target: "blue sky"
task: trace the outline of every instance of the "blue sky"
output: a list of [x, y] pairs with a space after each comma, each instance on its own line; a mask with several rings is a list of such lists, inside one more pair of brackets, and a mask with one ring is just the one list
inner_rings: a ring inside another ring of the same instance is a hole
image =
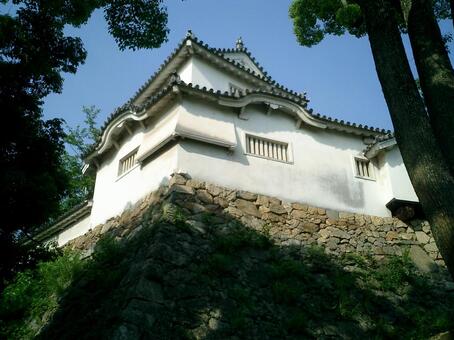
[[[289, 0], [270, 1], [256, 0], [167, 0], [169, 17], [169, 40], [158, 49], [120, 52], [109, 33], [101, 11], [95, 12], [87, 25], [80, 29], [69, 29], [67, 33], [82, 37], [88, 56], [85, 63], [75, 75], [66, 75], [62, 94], [51, 94], [45, 99], [44, 114], [46, 118], [61, 117], [72, 127], [83, 121], [82, 106], [94, 105], [101, 109], [99, 120], [100, 124], [116, 108], [128, 100], [159, 66], [183, 38], [187, 30], [191, 29], [197, 37], [213, 47], [233, 47], [236, 39], [241, 35], [246, 46], [264, 68], [276, 81], [293, 90], [307, 93], [310, 100], [309, 106], [319, 113], [341, 119], [387, 129], [393, 129], [377, 77], [367, 38], [357, 39], [351, 36], [329, 37], [320, 44], [311, 48], [303, 47], [298, 44], [292, 30], [292, 24], [288, 16]], [[441, 24], [444, 32], [452, 31], [452, 24], [448, 21]], [[410, 52], [409, 59], [414, 60]]]

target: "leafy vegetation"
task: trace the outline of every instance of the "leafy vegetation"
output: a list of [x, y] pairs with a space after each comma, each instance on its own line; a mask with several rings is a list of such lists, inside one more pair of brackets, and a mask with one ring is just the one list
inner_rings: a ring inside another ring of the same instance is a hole
[[83, 164], [84, 165], [82, 157], [91, 146], [96, 142], [100, 135], [100, 130], [97, 126], [96, 120], [100, 111], [95, 106], [85, 107], [81, 110], [85, 114], [84, 126], [79, 125], [74, 128], [66, 126], [65, 142], [68, 149], [62, 154], [64, 167], [69, 176], [68, 186], [67, 191], [60, 203], [60, 212], [61, 214], [87, 199], [90, 198], [94, 190], [95, 174], [92, 172], [85, 174], [82, 173]]
[[[116, 240], [114, 231], [99, 241], [91, 258], [81, 261], [77, 254], [66, 252], [55, 260], [40, 264], [36, 270], [23, 272], [4, 292], [1, 298], [1, 337], [30, 339], [42, 328], [40, 338], [71, 337], [89, 332], [91, 336], [100, 338], [110, 336], [110, 331], [124, 318], [130, 323], [141, 325], [141, 331], [161, 337], [194, 338], [193, 329], [202, 322], [198, 315], [204, 310], [218, 310], [216, 322], [210, 319], [213, 328], [206, 334], [207, 338], [226, 338], [233, 335], [242, 338], [266, 336], [275, 338], [318, 337], [329, 334], [351, 338], [385, 338], [424, 339], [453, 327], [451, 315], [454, 311], [454, 295], [449, 293], [442, 293], [430, 278], [417, 272], [407, 257], [389, 257], [385, 262], [358, 254], [350, 254], [340, 257], [328, 256], [320, 246], [306, 247], [278, 246], [262, 234], [229, 219], [225, 224], [208, 226], [204, 234], [185, 221], [192, 216], [174, 204], [164, 204], [161, 209], [162, 218], [152, 225], [150, 213], [144, 213], [139, 231], [121, 241]], [[152, 302], [157, 295], [159, 304]]]
[[13, 282], [5, 288], [2, 294], [0, 304], [0, 335], [7, 339], [30, 339], [48, 322], [53, 313], [58, 307], [58, 300], [72, 282], [81, 272], [84, 266], [79, 254], [68, 251], [65, 251], [62, 255], [51, 261], [39, 263], [35, 270], [26, 270], [18, 274]]
[[[1, 10], [0, 19], [0, 104], [2, 108], [4, 128], [0, 137], [0, 166], [2, 170], [0, 177], [0, 203], [3, 208], [0, 229], [0, 248], [4, 252], [0, 258], [0, 285], [14, 277], [28, 248], [21, 247], [17, 241], [17, 235], [25, 233], [59, 215], [61, 208], [66, 209], [82, 199], [87, 193], [79, 188], [89, 188], [91, 183], [73, 174], [79, 162], [65, 153], [65, 134], [62, 119], [43, 120], [42, 100], [51, 93], [60, 93], [63, 85], [62, 73], [76, 73], [79, 66], [84, 63], [87, 53], [80, 38], [65, 35], [68, 27], [79, 27], [87, 22], [94, 10], [103, 9], [108, 29], [121, 49], [157, 48], [167, 39], [167, 12], [162, 0], [103, 1], [81, 0], [57, 1], [13, 1], [1, 0], [0, 5]], [[25, 257], [34, 255], [33, 249]], [[40, 259], [25, 262], [32, 264]]]

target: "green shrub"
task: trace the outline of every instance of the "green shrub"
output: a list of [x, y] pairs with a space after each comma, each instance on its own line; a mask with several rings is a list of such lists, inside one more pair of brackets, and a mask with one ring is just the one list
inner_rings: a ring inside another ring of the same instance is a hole
[[275, 302], [289, 305], [293, 305], [297, 304], [300, 299], [302, 292], [302, 288], [297, 281], [277, 281], [272, 284], [271, 289], [273, 297]]
[[407, 285], [411, 279], [414, 270], [410, 261], [407, 256], [398, 257], [400, 256], [392, 256], [385, 265], [381, 265], [373, 274], [373, 278], [374, 278], [378, 281], [380, 285], [380, 289], [384, 291], [401, 292], [405, 285]]
[[35, 271], [29, 270], [18, 274], [15, 280], [5, 288], [1, 296], [0, 307], [0, 319], [3, 320], [0, 326], [0, 335], [8, 339], [31, 339], [47, 321], [58, 306], [58, 299], [65, 290], [80, 273], [84, 266], [84, 264], [77, 253], [65, 251], [63, 255], [52, 261], [39, 263]]
[[208, 269], [210, 272], [215, 274], [222, 273], [226, 274], [230, 272], [233, 268], [235, 262], [233, 258], [230, 256], [226, 254], [220, 253], [214, 253], [208, 260]]
[[220, 236], [216, 240], [216, 246], [220, 251], [228, 253], [232, 253], [250, 248], [251, 249], [266, 249], [271, 248], [272, 244], [271, 240], [264, 235], [258, 233], [250, 230], [244, 228], [236, 228], [232, 230], [229, 234]]
[[269, 268], [269, 274], [271, 278], [276, 279], [280, 279], [284, 278], [291, 277], [299, 278], [304, 280], [307, 276], [307, 271], [302, 262], [292, 260], [283, 260], [279, 261], [276, 261], [271, 264]]
[[308, 334], [308, 327], [307, 318], [306, 314], [300, 311], [295, 311], [286, 322], [286, 327], [289, 333], [294, 334], [300, 334], [298, 335]]

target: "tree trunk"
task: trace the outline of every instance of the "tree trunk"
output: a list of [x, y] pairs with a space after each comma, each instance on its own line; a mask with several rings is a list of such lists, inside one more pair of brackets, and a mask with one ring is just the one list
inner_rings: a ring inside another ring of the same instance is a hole
[[431, 125], [438, 143], [453, 176], [454, 176], [454, 71], [450, 62], [448, 54], [445, 47], [439, 27], [435, 18], [431, 0], [412, 0], [410, 10], [408, 16], [408, 32], [419, 76], [420, 83], [430, 119]]
[[431, 227], [437, 245], [452, 277], [454, 277], [454, 181], [444, 160], [431, 128], [429, 120], [411, 72], [394, 15], [390, 8], [389, 0], [360, 0], [359, 2], [365, 15], [369, 39], [378, 75], [395, 129], [396, 137], [401, 153], [412, 183], [422, 205]]

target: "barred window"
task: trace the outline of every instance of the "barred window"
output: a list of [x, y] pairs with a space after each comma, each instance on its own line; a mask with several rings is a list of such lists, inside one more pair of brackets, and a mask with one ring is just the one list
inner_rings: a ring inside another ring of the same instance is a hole
[[136, 161], [137, 149], [130, 153], [126, 156], [121, 159], [119, 163], [118, 176], [120, 176], [125, 173], [133, 167], [136, 163]]
[[286, 162], [289, 162], [288, 145], [287, 143], [276, 141], [271, 140], [260, 137], [250, 135], [246, 135], [246, 152], [249, 154], [269, 159]]
[[370, 160], [366, 159], [360, 158], [355, 158], [355, 162], [356, 176], [366, 178], [372, 179], [373, 177]]

